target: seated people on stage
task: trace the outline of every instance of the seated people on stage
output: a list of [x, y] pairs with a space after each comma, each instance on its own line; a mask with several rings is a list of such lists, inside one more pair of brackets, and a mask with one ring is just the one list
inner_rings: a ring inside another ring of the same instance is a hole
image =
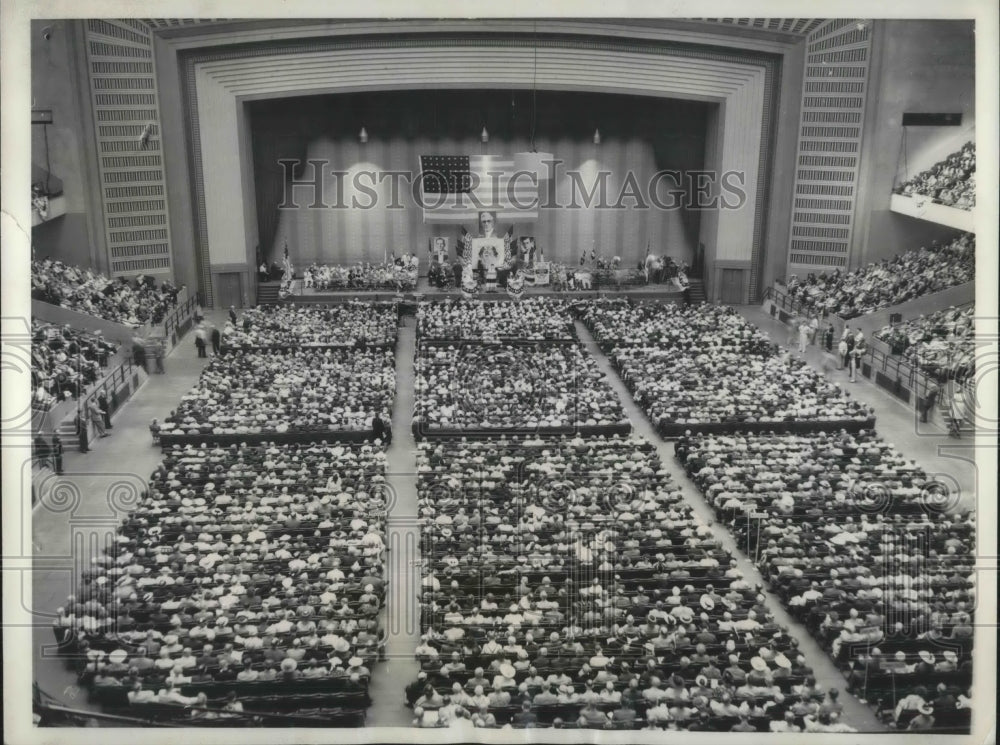
[[396, 259], [382, 263], [359, 262], [349, 265], [320, 265], [313, 263], [304, 272], [304, 286], [318, 291], [355, 289], [373, 291], [412, 291], [417, 285], [419, 258], [408, 254]]
[[362, 431], [369, 429], [374, 414], [378, 413], [383, 420], [388, 420], [395, 387], [394, 355], [391, 349], [368, 348], [364, 349], [324, 349], [279, 350], [236, 352], [215, 358], [203, 371], [196, 386], [183, 397], [175, 410], [162, 425], [161, 437], [177, 434], [259, 434], [264, 433]]
[[617, 397], [594, 360], [577, 344], [536, 344], [478, 345], [428, 342], [420, 345], [417, 352], [416, 367], [414, 425], [431, 429], [520, 429], [524, 428], [627, 425], [628, 419]]
[[351, 302], [327, 307], [315, 305], [300, 306], [290, 305], [261, 306], [244, 311], [243, 323], [239, 325], [227, 324], [222, 339], [223, 349], [244, 349], [278, 347], [387, 345], [395, 342], [398, 323], [398, 307], [396, 303]]
[[119, 345], [103, 338], [99, 333], [93, 334], [72, 328], [68, 325], [58, 326], [32, 318], [32, 394], [36, 405], [46, 409], [57, 402], [71, 397], [79, 398], [88, 386], [98, 381], [112, 356], [117, 352]]
[[564, 438], [499, 437], [489, 441], [424, 441], [418, 453], [418, 508], [422, 545], [421, 641], [416, 651], [424, 691], [413, 706], [442, 710], [455, 704], [480, 713], [484, 726], [555, 726], [556, 719], [589, 728], [730, 729], [743, 719], [756, 731], [769, 731], [770, 722], [782, 722], [793, 705], [825, 698], [823, 692], [795, 693], [805, 662], [795, 642], [767, 611], [763, 596], [746, 581], [729, 555], [683, 499], [652, 444], [636, 437]]
[[961, 149], [897, 187], [894, 191], [900, 194], [915, 196], [921, 195], [931, 197], [935, 202], [960, 209], [970, 210], [975, 206], [976, 164], [976, 150], [974, 142], [968, 142]]
[[567, 302], [561, 300], [538, 297], [518, 302], [499, 301], [495, 302], [441, 301], [419, 303], [417, 313], [417, 333], [422, 338], [458, 340], [463, 339], [478, 340], [495, 339], [556, 340], [571, 340], [577, 338]]
[[769, 338], [733, 310], [723, 306], [634, 305], [622, 300], [590, 304], [582, 317], [610, 357], [634, 397], [661, 431], [688, 424], [733, 424], [770, 422], [833, 421], [866, 421], [873, 417], [872, 411], [798, 359], [780, 356]]
[[[972, 650], [971, 624], [975, 606], [975, 526], [970, 515], [942, 511], [939, 507], [950, 499], [946, 488], [869, 431], [853, 435], [844, 432], [801, 435], [739, 435], [683, 437], [676, 445], [676, 455], [721, 519], [729, 523], [742, 549], [759, 557], [758, 564], [774, 590], [848, 674], [849, 687], [870, 702], [900, 700], [919, 685], [967, 686], [971, 680]], [[754, 529], [747, 531], [747, 510], [764, 516]], [[958, 718], [953, 707], [945, 721]]]
[[385, 599], [385, 454], [371, 445], [351, 446], [322, 444], [168, 448], [134, 511], [125, 518], [116, 535], [113, 552], [92, 556], [81, 582], [60, 611], [61, 627], [70, 631], [82, 684], [103, 687], [115, 681], [127, 689], [133, 706], [154, 700], [144, 691], [174, 690], [170, 703], [187, 704], [204, 692], [211, 708], [229, 713], [241, 710], [229, 693], [299, 696], [302, 691], [311, 699], [280, 710], [316, 705], [316, 679], [321, 678], [331, 695], [358, 709], [366, 708], [368, 679], [378, 655], [378, 619]]
[[179, 290], [166, 280], [158, 285], [153, 277], [140, 274], [133, 282], [123, 277], [113, 279], [90, 270], [66, 265], [60, 261], [47, 260], [32, 260], [32, 298], [136, 328], [148, 322], [155, 325], [161, 322], [169, 310], [176, 305]]
[[973, 280], [975, 276], [975, 235], [964, 234], [947, 244], [907, 251], [891, 259], [866, 265], [856, 270], [844, 273], [838, 270], [831, 275], [809, 276], [805, 281], [793, 276], [786, 285], [790, 296], [804, 305], [807, 312], [831, 313], [847, 319], [872, 312]]
[[892, 326], [888, 326], [876, 333], [876, 337], [888, 344], [894, 353], [901, 353], [904, 359], [928, 373], [936, 376], [963, 379], [974, 373], [976, 347], [975, 338], [974, 306], [970, 305], [960, 308], [951, 307]]

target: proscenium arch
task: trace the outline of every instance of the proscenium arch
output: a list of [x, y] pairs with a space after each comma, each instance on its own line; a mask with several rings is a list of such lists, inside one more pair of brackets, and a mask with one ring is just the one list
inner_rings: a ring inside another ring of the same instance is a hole
[[182, 93], [186, 106], [196, 245], [207, 302], [212, 303], [212, 280], [215, 272], [240, 270], [251, 278], [255, 265], [256, 221], [248, 128], [243, 109], [247, 101], [297, 96], [414, 89], [530, 89], [640, 95], [717, 103], [716, 114], [710, 118], [705, 170], [741, 172], [747, 201], [740, 209], [708, 211], [702, 217], [701, 239], [711, 260], [749, 269], [751, 297], [756, 292], [764, 257], [768, 186], [776, 125], [777, 91], [780, 81], [780, 54], [633, 39], [517, 35], [444, 37], [430, 34], [403, 37], [317, 38], [228, 49], [201, 49], [182, 54]]

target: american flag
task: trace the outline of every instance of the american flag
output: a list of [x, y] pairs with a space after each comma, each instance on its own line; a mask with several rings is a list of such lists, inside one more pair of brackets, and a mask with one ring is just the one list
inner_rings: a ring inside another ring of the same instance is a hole
[[511, 178], [516, 173], [513, 157], [481, 155], [430, 155], [421, 157], [420, 195], [424, 212], [424, 222], [458, 224], [470, 222], [477, 223], [480, 211], [495, 212], [497, 222], [534, 222], [538, 216], [538, 184], [531, 174], [521, 173], [516, 180]]

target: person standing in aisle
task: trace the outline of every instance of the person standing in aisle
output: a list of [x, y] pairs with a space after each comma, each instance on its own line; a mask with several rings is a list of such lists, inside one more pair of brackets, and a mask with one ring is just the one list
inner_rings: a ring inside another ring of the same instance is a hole
[[849, 333], [849, 329], [846, 325], [845, 327], [837, 348], [840, 364], [839, 369], [844, 370], [849, 365], [850, 343], [852, 338]]
[[87, 406], [89, 410], [90, 419], [93, 423], [98, 435], [103, 438], [108, 436], [104, 424], [104, 413], [95, 398], [91, 398]]
[[81, 407], [78, 411], [75, 421], [76, 429], [76, 434], [78, 438], [79, 450], [82, 454], [89, 452], [89, 426], [88, 413], [85, 407]]
[[58, 475], [63, 474], [63, 446], [58, 433], [53, 433], [51, 443], [50, 454], [54, 471]]
[[928, 416], [937, 402], [938, 397], [940, 393], [940, 388], [937, 382], [929, 378], [924, 396], [919, 399], [920, 409], [920, 420], [923, 424], [928, 422]]
[[195, 342], [199, 358], [207, 358], [206, 349], [207, 344], [206, 335], [206, 331], [203, 325], [199, 324], [196, 328], [195, 337]]
[[859, 326], [854, 337], [854, 343], [851, 352], [850, 382], [856, 382], [856, 374], [861, 365], [862, 359], [867, 350], [867, 343], [864, 334]]
[[961, 438], [961, 431], [962, 423], [966, 415], [966, 397], [962, 384], [954, 383], [950, 407], [949, 437]]
[[798, 348], [799, 353], [804, 355], [812, 334], [812, 329], [808, 321], [804, 318], [799, 322], [798, 333], [798, 337], [799, 341]]
[[213, 355], [216, 356], [220, 354], [221, 342], [221, 333], [218, 327], [213, 324], [210, 337], [213, 350]]
[[100, 408], [103, 414], [104, 427], [107, 429], [112, 429], [113, 427], [111, 420], [109, 403], [106, 392], [102, 391], [97, 399]]
[[165, 370], [164, 366], [165, 348], [166, 340], [162, 339], [156, 346], [154, 352], [154, 357], [156, 366], [155, 371], [158, 374], [164, 374]]

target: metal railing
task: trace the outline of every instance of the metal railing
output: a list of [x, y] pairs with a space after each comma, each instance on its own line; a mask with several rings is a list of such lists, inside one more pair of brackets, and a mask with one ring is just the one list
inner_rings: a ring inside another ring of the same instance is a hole
[[168, 314], [163, 322], [164, 333], [166, 338], [170, 339], [172, 344], [176, 344], [177, 340], [184, 335], [190, 326], [194, 313], [194, 311], [198, 304], [198, 297], [196, 293], [190, 295], [184, 302], [172, 310]]
[[132, 359], [128, 357], [96, 386], [78, 399], [76, 410], [81, 410], [102, 393], [106, 396], [109, 406], [109, 414], [113, 413], [125, 401], [118, 401], [117, 392], [127, 383], [131, 386], [131, 380], [135, 372], [136, 367]]

